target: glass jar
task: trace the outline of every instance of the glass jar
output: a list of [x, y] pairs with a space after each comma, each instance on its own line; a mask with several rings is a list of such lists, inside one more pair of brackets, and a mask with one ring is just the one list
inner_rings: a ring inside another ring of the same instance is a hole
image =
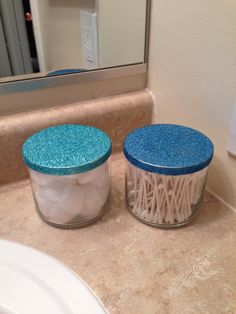
[[142, 221], [153, 226], [167, 228], [178, 227], [189, 223], [195, 217], [199, 210], [205, 188], [209, 165], [213, 156], [213, 144], [206, 136], [195, 130], [182, 126], [163, 124], [159, 124], [137, 129], [130, 133], [125, 140], [124, 145], [124, 153], [127, 159], [126, 166], [126, 199], [129, 211], [137, 218]]
[[208, 167], [194, 173], [185, 175], [173, 176], [162, 175], [145, 171], [138, 168], [127, 162], [126, 173], [126, 198], [128, 207], [131, 213], [141, 220], [147, 223], [155, 226], [166, 227], [180, 226], [190, 222], [194, 218], [197, 213], [202, 200], [208, 171]]
[[109, 159], [111, 152], [111, 142], [109, 138], [105, 133], [98, 129], [87, 126], [75, 125], [64, 125], [45, 129], [31, 136], [23, 145], [23, 157], [29, 171], [34, 199], [38, 213], [43, 220], [55, 226], [69, 228], [82, 227], [92, 223], [97, 220], [106, 212], [110, 189], [110, 174]]

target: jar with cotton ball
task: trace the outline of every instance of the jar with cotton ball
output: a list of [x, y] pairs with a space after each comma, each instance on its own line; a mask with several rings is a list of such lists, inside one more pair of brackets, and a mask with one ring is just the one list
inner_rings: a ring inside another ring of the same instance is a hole
[[190, 223], [198, 213], [203, 197], [209, 165], [213, 157], [213, 145], [210, 139], [199, 131], [184, 126], [169, 124], [155, 124], [139, 128], [129, 133], [124, 142], [124, 154], [126, 158], [126, 199], [129, 211], [138, 219], [145, 223], [158, 227], [167, 228], [179, 227]]
[[108, 208], [108, 204], [110, 189], [110, 168], [109, 161], [112, 146], [110, 138], [101, 130], [90, 126], [67, 124], [44, 129], [28, 138], [23, 145], [22, 149], [23, 159], [28, 168], [30, 176], [32, 189], [36, 207], [41, 218], [46, 222], [54, 226], [65, 228], [72, 228], [83, 227], [94, 222], [104, 215]]

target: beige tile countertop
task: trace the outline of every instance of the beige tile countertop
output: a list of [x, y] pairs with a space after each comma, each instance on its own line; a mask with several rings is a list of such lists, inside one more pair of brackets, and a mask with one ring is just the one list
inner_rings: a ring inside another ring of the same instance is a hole
[[206, 194], [201, 213], [193, 224], [181, 229], [169, 230], [160, 230], [141, 223], [128, 213], [125, 205], [124, 194], [124, 162], [120, 155], [115, 155], [112, 162], [112, 197], [111, 208], [108, 214], [98, 222], [86, 228], [73, 230], [60, 230], [45, 224], [38, 216], [34, 207], [30, 186], [28, 180], [1, 187], [0, 192], [0, 234], [1, 238], [12, 240], [37, 248], [59, 259], [77, 273], [97, 294], [111, 313], [119, 313], [126, 314], [179, 313], [183, 314], [198, 313], [236, 313], [236, 215], [216, 200], [213, 196]]

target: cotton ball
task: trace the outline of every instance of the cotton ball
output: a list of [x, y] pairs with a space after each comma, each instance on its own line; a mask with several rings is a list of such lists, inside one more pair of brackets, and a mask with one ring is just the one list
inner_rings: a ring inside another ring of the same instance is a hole
[[78, 174], [73, 174], [75, 175], [67, 175], [59, 176], [55, 176], [53, 177], [58, 177], [60, 181], [62, 181], [66, 183], [67, 184], [77, 184], [78, 176]]
[[[46, 218], [55, 222], [61, 223], [65, 223], [73, 219], [76, 215], [76, 209], [78, 212], [78, 205], [76, 206], [77, 201], [73, 200], [79, 191], [79, 187], [75, 185], [68, 185], [63, 182], [58, 181], [56, 182], [52, 182], [46, 186], [36, 185], [38, 184], [33, 184], [34, 188], [35, 196], [39, 208], [42, 214]], [[67, 205], [69, 206], [69, 210], [66, 211]]]
[[49, 201], [41, 196], [37, 189], [36, 188], [34, 195], [39, 210], [45, 218], [49, 219], [51, 208], [56, 204], [53, 202]]
[[51, 180], [51, 176], [40, 173], [30, 169], [29, 171], [31, 180], [37, 184], [40, 185], [47, 185]]
[[108, 172], [108, 164], [106, 161], [105, 163], [98, 167], [94, 169], [84, 173], [78, 174], [78, 182], [81, 184], [86, 184], [95, 180], [98, 178], [105, 172], [105, 173]]
[[98, 174], [97, 169], [94, 169], [85, 173], [82, 173], [77, 176], [77, 182], [80, 184], [86, 184], [92, 181], [96, 178]]
[[88, 221], [93, 219], [98, 216], [106, 201], [109, 194], [110, 185], [109, 168], [108, 162], [97, 168], [85, 173], [81, 174], [61, 176], [55, 176], [39, 173], [30, 169], [31, 179], [36, 201], [40, 211], [45, 218], [55, 223], [65, 224], [70, 222], [78, 216], [78, 220], [83, 219]]
[[44, 186], [37, 185], [36, 190], [37, 188], [37, 193], [40, 194], [41, 197], [49, 201], [51, 201], [59, 203], [65, 198], [67, 197], [67, 196], [70, 192], [70, 187], [63, 182], [57, 181], [53, 182], [49, 183], [51, 184], [43, 185]]
[[103, 195], [103, 196], [106, 200], [108, 196], [110, 191], [110, 179], [109, 177], [106, 183], [106, 184], [100, 186], [100, 188], [97, 188], [98, 192], [102, 195]]
[[105, 189], [105, 188], [110, 186], [110, 177], [109, 172], [105, 171], [104, 172], [99, 175], [101, 176], [96, 177], [96, 179], [92, 182], [91, 183], [95, 188], [100, 189]]
[[76, 184], [77, 180], [77, 175], [68, 175], [64, 176], [50, 175], [34, 171], [35, 170], [29, 169], [30, 176], [32, 181], [33, 181], [39, 185], [47, 185], [56, 182], [61, 181], [59, 182], [64, 182], [67, 184]]
[[85, 208], [84, 210], [81, 214], [85, 219], [90, 220], [98, 216], [106, 201], [107, 197], [104, 193], [102, 193], [96, 188], [91, 185], [87, 184], [85, 188]]
[[66, 196], [58, 205], [58, 209], [66, 213], [70, 216], [70, 220], [74, 219], [77, 216], [81, 214], [84, 209], [85, 204], [84, 203], [84, 196], [85, 198], [84, 191], [84, 187], [79, 185], [74, 185], [76, 186], [71, 187], [69, 192]]
[[68, 212], [58, 207], [58, 204], [55, 204], [55, 206], [52, 206], [50, 210], [48, 219], [53, 222], [56, 223], [65, 224], [70, 222], [75, 216]]

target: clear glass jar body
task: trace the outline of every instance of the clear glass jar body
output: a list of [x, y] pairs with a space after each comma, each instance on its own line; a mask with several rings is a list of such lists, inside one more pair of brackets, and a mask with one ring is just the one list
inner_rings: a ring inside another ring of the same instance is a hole
[[110, 186], [110, 163], [108, 159], [105, 163], [94, 169], [84, 173], [60, 176], [40, 173], [28, 168], [30, 175], [33, 194], [37, 210], [42, 219], [50, 224], [58, 227], [71, 228], [82, 227], [92, 223], [99, 219], [107, 210], [108, 206], [106, 206], [109, 198]]
[[179, 227], [189, 223], [195, 217], [199, 210], [200, 204], [202, 200], [206, 182], [208, 167], [205, 168], [197, 172], [190, 174], [174, 176], [164, 175], [148, 172], [140, 169], [134, 166], [126, 160], [126, 199], [129, 210], [133, 215], [141, 221], [156, 227], [169, 228]]

